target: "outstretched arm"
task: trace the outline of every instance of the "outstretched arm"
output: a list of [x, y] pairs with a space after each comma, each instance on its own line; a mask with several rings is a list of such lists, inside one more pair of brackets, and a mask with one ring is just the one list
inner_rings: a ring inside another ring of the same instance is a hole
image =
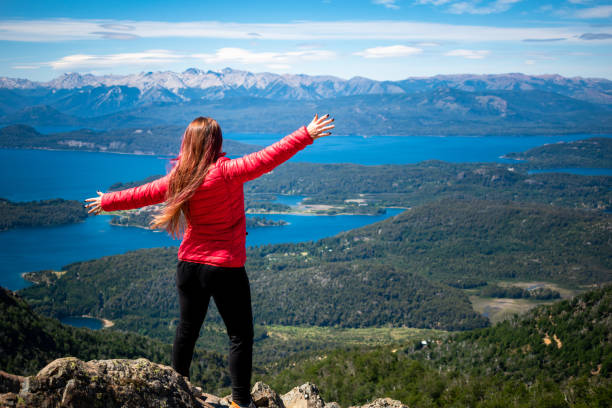
[[89, 198], [84, 201], [89, 202], [86, 206], [91, 214], [98, 215], [102, 210], [108, 211], [133, 209], [160, 203], [165, 201], [168, 184], [168, 175], [143, 185], [128, 189], [104, 194], [98, 191], [98, 197]]
[[259, 151], [237, 159], [227, 161], [221, 164], [223, 173], [226, 178], [246, 182], [254, 179], [272, 170], [279, 165], [288, 160], [298, 152], [308, 145], [313, 143], [314, 139], [330, 135], [334, 125], [330, 124], [335, 120], [326, 115], [320, 118], [316, 114], [308, 127], [304, 126], [277, 142]]

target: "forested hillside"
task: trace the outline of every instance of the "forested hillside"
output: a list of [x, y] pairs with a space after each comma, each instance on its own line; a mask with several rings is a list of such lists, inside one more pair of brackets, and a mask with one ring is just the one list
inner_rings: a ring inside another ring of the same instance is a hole
[[[34, 312], [25, 301], [8, 290], [0, 287], [0, 352], [0, 370], [19, 375], [33, 375], [54, 359], [70, 356], [85, 360], [116, 358], [146, 358], [152, 361], [170, 365], [171, 348], [169, 344], [131, 333], [111, 330], [103, 330], [95, 331], [62, 325], [58, 320], [42, 316]], [[226, 367], [226, 356], [202, 350], [196, 350], [192, 367], [192, 380], [197, 384], [202, 384], [210, 393], [229, 386], [229, 377]]]
[[[252, 286], [255, 322], [270, 324], [286, 324], [337, 325], [347, 327], [381, 326], [388, 325], [449, 329], [467, 329], [484, 326], [487, 320], [474, 312], [464, 292], [453, 287], [469, 287], [500, 280], [529, 279], [545, 280], [574, 286], [612, 281], [611, 217], [605, 213], [537, 205], [470, 200], [432, 202], [381, 222], [316, 242], [262, 246], [249, 249], [247, 266]], [[177, 308], [173, 276], [176, 263], [176, 248], [144, 250], [73, 264], [64, 268], [67, 272], [49, 285], [39, 285], [24, 289], [22, 293], [36, 310], [51, 316], [91, 314], [116, 320], [118, 327], [167, 338], [167, 320], [176, 316]]]
[[517, 317], [489, 328], [469, 331], [440, 340], [371, 348], [347, 348], [325, 353], [313, 353], [302, 361], [287, 360], [284, 364], [287, 368], [264, 379], [282, 393], [302, 381], [312, 381], [322, 389], [325, 400], [338, 401], [342, 406], [359, 404], [374, 395], [386, 395], [398, 399], [412, 407], [436, 407], [459, 406], [484, 407], [498, 406], [509, 407], [607, 407], [612, 399], [612, 320], [612, 286], [608, 286], [550, 306], [542, 306], [521, 317]]
[[[381, 395], [399, 400], [412, 407], [472, 406], [477, 407], [606, 407], [612, 399], [612, 341], [611, 337], [612, 286], [605, 286], [568, 300], [537, 308], [521, 317], [517, 317], [489, 328], [473, 330], [449, 336], [441, 336], [431, 333], [427, 340], [412, 340], [400, 339], [388, 346], [353, 347], [348, 345], [332, 350], [314, 350], [300, 357], [294, 355], [262, 371], [256, 370], [255, 380], [263, 379], [282, 394], [300, 383], [312, 382], [318, 385], [327, 401], [336, 401], [344, 407], [363, 403]], [[63, 326], [53, 319], [41, 317], [34, 313], [23, 300], [6, 290], [0, 288], [0, 310], [3, 316], [0, 326], [0, 369], [20, 374], [31, 374], [56, 357], [70, 355], [86, 360], [96, 358], [145, 357], [164, 364], [169, 354], [169, 346], [137, 335], [106, 330], [94, 331]], [[224, 394], [228, 381], [223, 360], [217, 355], [196, 350], [192, 381], [203, 386], [205, 391]]]

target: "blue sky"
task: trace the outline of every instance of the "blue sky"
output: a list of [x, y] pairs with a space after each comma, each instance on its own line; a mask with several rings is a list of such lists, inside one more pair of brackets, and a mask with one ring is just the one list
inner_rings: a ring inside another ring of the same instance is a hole
[[0, 0], [0, 75], [46, 81], [65, 72], [90, 72], [96, 74], [125, 74], [161, 70], [182, 71], [190, 67], [217, 70], [228, 67], [256, 72], [299, 73], [314, 75], [333, 75], [343, 78], [361, 76], [381, 80], [395, 80], [413, 76], [430, 76], [438, 74], [523, 72], [529, 74], [560, 74], [566, 76], [601, 77], [612, 79], [612, 1], [582, 0], [537, 1], [527, 0], [383, 0], [355, 1], [335, 0], [297, 1], [114, 1]]

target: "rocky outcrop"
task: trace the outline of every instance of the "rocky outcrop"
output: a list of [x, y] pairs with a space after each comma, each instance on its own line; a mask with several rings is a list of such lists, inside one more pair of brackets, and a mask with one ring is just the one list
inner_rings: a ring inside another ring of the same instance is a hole
[[262, 382], [257, 382], [254, 386], [251, 393], [253, 401], [257, 407], [280, 408], [284, 408], [284, 403], [280, 396], [266, 384]]
[[318, 388], [313, 383], [307, 383], [294, 388], [286, 394], [281, 397], [284, 404], [285, 408], [325, 408], [325, 403], [321, 397]]
[[[173, 407], [198, 408], [227, 408], [230, 402], [228, 397], [220, 398], [203, 392], [170, 367], [150, 362], [145, 359], [129, 360], [125, 359], [82, 361], [76, 358], [70, 357], [53, 361], [41, 370], [37, 375], [28, 377], [16, 376], [0, 371], [0, 407], [30, 408], [37, 407], [94, 408], [98, 407], [111, 408]], [[309, 383], [296, 387], [281, 397], [265, 383], [257, 382], [252, 389], [252, 398], [258, 408], [340, 408], [336, 402], [325, 403], [316, 385]], [[360, 408], [408, 408], [400, 402], [386, 398], [376, 400]]]
[[202, 401], [198, 398], [201, 393], [172, 368], [151, 362], [145, 359], [129, 360], [120, 359], [114, 360], [97, 360], [86, 362], [70, 357], [55, 360], [42, 369], [37, 375], [23, 378], [18, 391], [0, 395], [0, 406], [19, 407], [120, 407], [128, 408], [153, 407], [203, 407]]

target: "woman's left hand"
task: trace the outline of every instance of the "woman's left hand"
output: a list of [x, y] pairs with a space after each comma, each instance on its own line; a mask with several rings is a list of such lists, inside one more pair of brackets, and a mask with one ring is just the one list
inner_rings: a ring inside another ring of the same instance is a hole
[[98, 197], [89, 198], [84, 201], [91, 203], [86, 205], [85, 204], [85, 208], [90, 208], [88, 212], [88, 213], [92, 213], [95, 215], [99, 215], [102, 210], [101, 203], [101, 199], [103, 195], [103, 193], [99, 191], [97, 191]]
[[330, 130], [336, 126], [330, 124], [335, 120], [329, 117], [329, 113], [319, 118], [317, 113], [314, 118], [311, 122], [307, 127], [307, 131], [313, 140], [318, 138], [327, 136], [331, 135]]

